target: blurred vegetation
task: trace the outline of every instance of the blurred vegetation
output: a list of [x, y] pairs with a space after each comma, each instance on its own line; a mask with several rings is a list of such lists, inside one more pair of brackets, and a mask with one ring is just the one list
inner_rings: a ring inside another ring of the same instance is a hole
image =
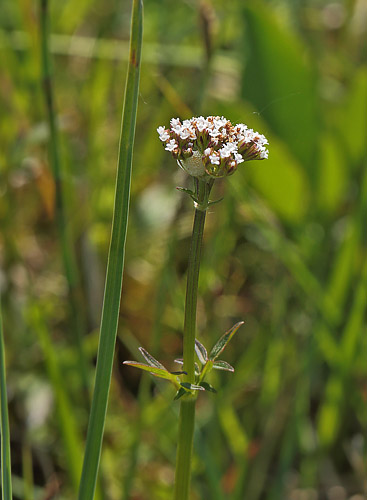
[[[225, 197], [208, 215], [200, 280], [198, 338], [208, 346], [239, 319], [246, 322], [227, 349], [225, 359], [237, 368], [234, 374], [213, 374], [211, 381], [219, 390], [217, 395], [202, 395], [198, 402], [192, 499], [275, 500], [361, 500], [366, 497], [367, 361], [367, 249], [367, 13], [365, 0], [334, 1], [307, 0], [242, 1], [146, 0], [142, 69], [132, 184], [132, 195], [118, 338], [101, 468], [101, 497], [107, 499], [170, 499], [173, 487], [178, 408], [172, 388], [121, 364], [124, 359], [137, 359], [140, 344], [173, 370], [173, 359], [181, 354], [185, 276], [193, 210], [190, 201], [174, 188], [189, 182], [161, 146], [155, 129], [177, 116], [224, 115], [234, 123], [243, 122], [269, 137], [269, 161], [242, 164], [235, 176], [215, 184], [213, 197]], [[1, 276], [12, 453], [14, 499], [74, 499], [88, 416], [72, 324], [68, 286], [64, 273], [54, 211], [55, 190], [48, 158], [48, 130], [40, 70], [39, 3], [33, 0], [2, 0], [0, 22], [0, 164]], [[67, 219], [80, 277], [80, 318], [89, 379], [93, 382], [106, 261], [110, 234], [122, 99], [126, 74], [131, 4], [127, 1], [68, 0], [51, 3], [53, 77], [62, 156]]]

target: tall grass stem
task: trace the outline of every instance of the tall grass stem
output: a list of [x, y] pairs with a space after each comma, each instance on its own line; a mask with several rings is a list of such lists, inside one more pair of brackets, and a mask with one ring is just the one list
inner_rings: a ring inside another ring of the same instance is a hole
[[111, 377], [120, 303], [121, 290], [129, 207], [132, 159], [135, 131], [139, 85], [143, 22], [143, 5], [142, 0], [133, 0], [130, 42], [130, 52], [121, 129], [112, 229], [107, 268], [98, 353], [94, 393], [89, 421], [83, 467], [78, 500], [89, 500], [93, 499], [98, 472]]
[[11, 466], [10, 443], [10, 435], [8, 415], [7, 393], [6, 380], [5, 355], [5, 350], [3, 332], [2, 321], [1, 302], [0, 305], [0, 386], [1, 392], [0, 401], [1, 417], [0, 421], [1, 429], [1, 473], [2, 495], [2, 500], [12, 500]]

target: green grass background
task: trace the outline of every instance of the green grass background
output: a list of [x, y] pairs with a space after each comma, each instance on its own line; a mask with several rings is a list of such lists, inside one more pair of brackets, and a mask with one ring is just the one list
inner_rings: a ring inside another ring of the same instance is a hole
[[[200, 1], [145, 0], [143, 53], [133, 168], [131, 202], [118, 339], [102, 457], [99, 496], [106, 499], [171, 499], [173, 488], [178, 406], [171, 387], [122, 364], [123, 359], [137, 359], [140, 344], [173, 371], [173, 359], [181, 355], [186, 266], [193, 211], [190, 201], [174, 187], [191, 185], [159, 142], [155, 128], [178, 116], [224, 115], [234, 123], [243, 122], [269, 137], [269, 161], [242, 163], [233, 177], [216, 183], [212, 197], [225, 199], [212, 208], [207, 219], [199, 290], [198, 337], [208, 348], [236, 321], [246, 321], [222, 357], [237, 368], [234, 374], [213, 374], [210, 381], [219, 393], [199, 395], [197, 414], [192, 499], [275, 500], [362, 500], [366, 496], [367, 253], [367, 20], [362, 1]], [[54, 186], [48, 158], [48, 129], [41, 84], [38, 3], [32, 0], [2, 0], [0, 22], [0, 171], [1, 277], [14, 493], [14, 499], [75, 499], [84, 446], [89, 402], [84, 390], [54, 212]], [[61, 148], [67, 219], [80, 280], [77, 292], [88, 376], [93, 385], [104, 280], [111, 225], [119, 131], [127, 63], [131, 4], [127, 1], [68, 0], [51, 3], [53, 79]]]

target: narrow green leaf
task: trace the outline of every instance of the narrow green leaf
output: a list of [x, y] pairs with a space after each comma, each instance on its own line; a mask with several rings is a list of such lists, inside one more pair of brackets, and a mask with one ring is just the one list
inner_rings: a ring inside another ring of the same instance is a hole
[[79, 500], [93, 500], [98, 472], [108, 400], [120, 306], [123, 270], [130, 197], [130, 190], [133, 148], [134, 143], [139, 86], [143, 23], [143, 5], [142, 0], [133, 0], [130, 44], [130, 48], [120, 140], [111, 240], [108, 259], [104, 300], [102, 314], [94, 393], [88, 427], [86, 446], [81, 481], [79, 491]]
[[185, 388], [181, 387], [177, 392], [174, 398], [174, 400], [178, 400], [179, 399], [187, 393], [187, 390]]
[[196, 339], [195, 340], [195, 350], [200, 362], [204, 365], [207, 361], [208, 360], [208, 356], [206, 348]]
[[201, 382], [200, 385], [201, 386], [207, 391], [215, 393], [217, 393], [216, 389], [208, 383], [206, 382]]
[[143, 356], [150, 366], [157, 367], [155, 368], [163, 369], [167, 371], [165, 367], [144, 349], [145, 348], [139, 347], [139, 350]]
[[204, 388], [198, 385], [187, 383], [189, 382], [183, 382], [179, 384], [187, 390], [204, 390]]
[[228, 363], [225, 361], [218, 360], [213, 363], [213, 368], [220, 370], [224, 370], [234, 372], [234, 368]]
[[134, 361], [124, 361], [123, 364], [131, 366], [147, 371], [153, 375], [154, 375], [161, 378], [169, 380], [175, 379], [175, 375], [174, 375], [169, 372], [164, 368], [159, 368], [148, 365], [147, 364]]
[[244, 323], [244, 321], [242, 321], [237, 323], [221, 337], [212, 349], [212, 350], [209, 356], [209, 359], [213, 361], [216, 360], [216, 359], [225, 348], [233, 336], [237, 331]]
[[1, 470], [2, 496], [2, 500], [12, 500], [12, 495], [11, 469], [10, 450], [10, 435], [8, 415], [7, 393], [6, 382], [5, 359], [5, 351], [2, 325], [1, 304], [0, 305], [0, 390], [0, 404], [1, 416], [0, 420], [1, 438]]

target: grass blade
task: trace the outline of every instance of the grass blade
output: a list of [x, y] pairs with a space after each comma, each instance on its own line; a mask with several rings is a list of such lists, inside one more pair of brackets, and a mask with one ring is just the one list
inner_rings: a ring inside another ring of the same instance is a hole
[[112, 230], [108, 261], [98, 354], [94, 394], [88, 428], [86, 447], [79, 493], [79, 500], [89, 500], [93, 499], [98, 472], [111, 376], [119, 312], [126, 237], [129, 205], [132, 158], [135, 131], [139, 83], [143, 20], [142, 16], [143, 10], [142, 0], [134, 0], [133, 5], [130, 44], [130, 53], [121, 131]]
[[52, 79], [52, 69], [50, 56], [49, 39], [49, 0], [40, 0], [40, 28], [41, 50], [41, 62], [42, 80], [50, 138], [49, 145], [50, 166], [52, 171], [55, 189], [55, 217], [65, 276], [67, 282], [71, 324], [73, 329], [73, 335], [79, 359], [79, 371], [81, 376], [85, 400], [89, 407], [89, 382], [87, 364], [83, 349], [83, 333], [82, 308], [79, 297], [80, 280], [74, 252], [72, 238], [67, 221], [67, 217], [64, 198], [64, 174], [62, 166], [56, 111], [54, 101], [54, 93]]
[[8, 415], [6, 382], [5, 359], [5, 353], [3, 333], [2, 323], [1, 304], [0, 305], [0, 378], [1, 398], [0, 400], [1, 416], [0, 422], [1, 426], [1, 470], [2, 492], [2, 500], [12, 500], [11, 468], [10, 451], [10, 435]]

